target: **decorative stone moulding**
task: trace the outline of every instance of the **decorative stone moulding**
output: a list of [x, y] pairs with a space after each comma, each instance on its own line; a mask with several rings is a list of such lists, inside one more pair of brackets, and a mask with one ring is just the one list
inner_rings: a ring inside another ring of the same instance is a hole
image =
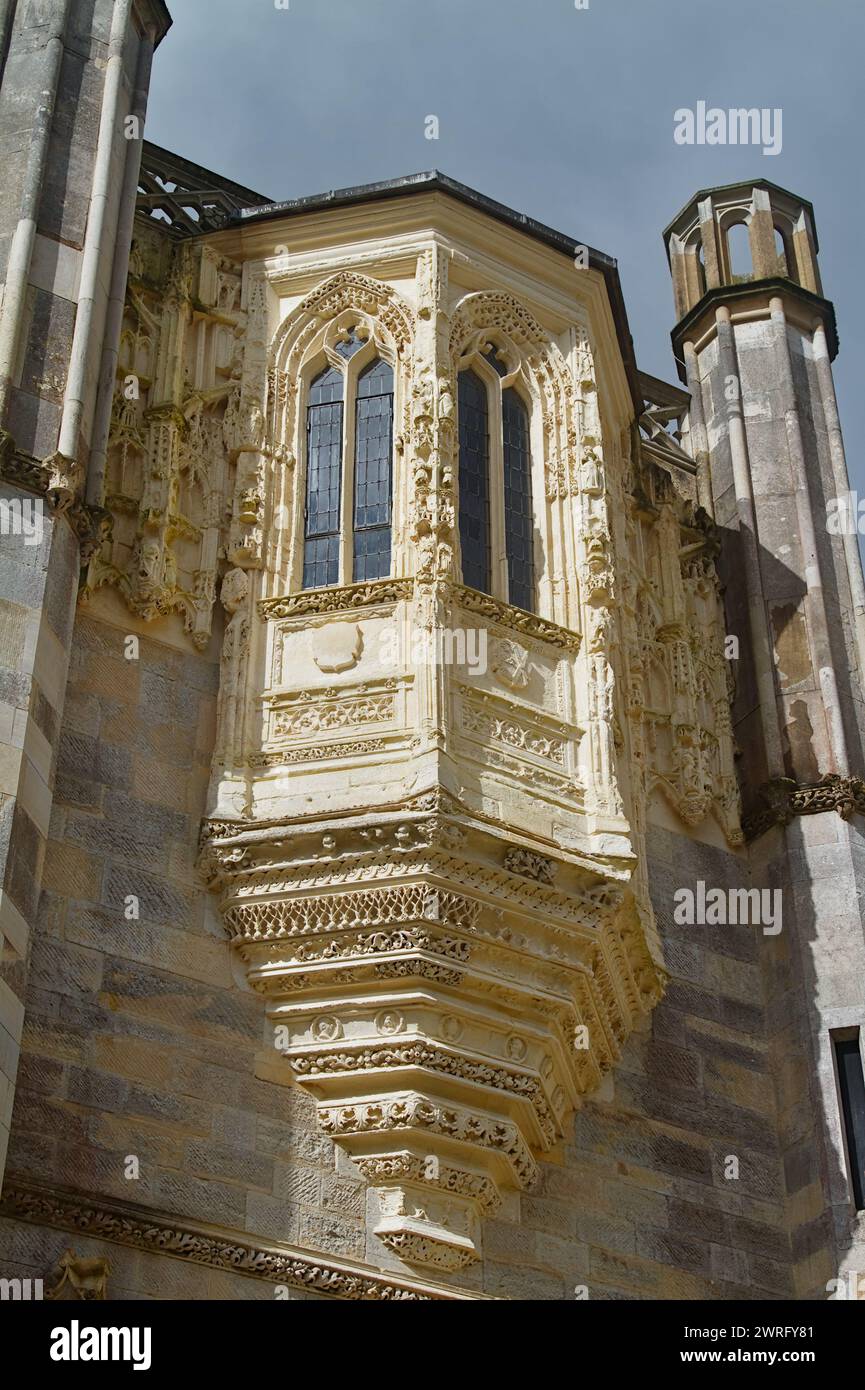
[[[178, 1223], [177, 1217], [135, 1204], [100, 1198], [97, 1204], [87, 1194], [41, 1186], [12, 1176], [7, 1171], [0, 1202], [0, 1213], [7, 1217], [86, 1236], [90, 1241], [109, 1242], [186, 1262], [346, 1301], [488, 1300], [489, 1295], [449, 1288], [414, 1277], [385, 1276], [352, 1261], [336, 1259], [275, 1242], [260, 1243], [246, 1233], [194, 1222]], [[92, 1285], [98, 1278], [98, 1264], [108, 1263], [97, 1259], [85, 1263], [85, 1279]], [[69, 1249], [60, 1262], [61, 1270], [66, 1267], [75, 1253]]]
[[854, 814], [865, 815], [865, 780], [854, 776], [847, 777], [830, 773], [814, 783], [801, 785], [791, 778], [776, 778], [759, 787], [759, 797], [764, 804], [743, 820], [744, 835], [750, 840], [758, 838], [773, 826], [789, 824], [795, 816], [805, 816], [834, 810], [845, 820], [851, 819]]
[[264, 996], [276, 1046], [283, 1052], [297, 1081], [316, 1098], [319, 1126], [352, 1157], [376, 1193], [376, 1234], [401, 1260], [446, 1271], [460, 1269], [478, 1256], [481, 1218], [497, 1208], [502, 1190], [528, 1190], [537, 1177], [537, 1156], [549, 1151], [564, 1133], [568, 1117], [614, 1063], [637, 1018], [656, 1003], [662, 985], [627, 885], [628, 869], [593, 864], [585, 858], [508, 841], [500, 827], [468, 813], [444, 792], [434, 791], [372, 814], [348, 815], [324, 825], [208, 825], [202, 862], [223, 889], [222, 912], [253, 989]]

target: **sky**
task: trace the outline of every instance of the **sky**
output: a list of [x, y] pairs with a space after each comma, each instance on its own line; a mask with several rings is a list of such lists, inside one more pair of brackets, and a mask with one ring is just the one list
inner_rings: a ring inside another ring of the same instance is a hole
[[[277, 201], [435, 168], [617, 259], [639, 367], [676, 383], [669, 333], [673, 323], [672, 291], [661, 231], [697, 189], [763, 176], [814, 203], [824, 294], [835, 303], [840, 343], [835, 375], [852, 485], [865, 500], [865, 390], [861, 381], [865, 324], [862, 160], [865, 35], [864, 0], [591, 0], [579, 10], [574, 0], [286, 0], [236, 0], [167, 0], [175, 24], [156, 52], [146, 137]], [[674, 112], [702, 101], [713, 107], [781, 108], [781, 152], [765, 156], [760, 148], [676, 144]], [[438, 140], [426, 139], [431, 115], [438, 119]]]

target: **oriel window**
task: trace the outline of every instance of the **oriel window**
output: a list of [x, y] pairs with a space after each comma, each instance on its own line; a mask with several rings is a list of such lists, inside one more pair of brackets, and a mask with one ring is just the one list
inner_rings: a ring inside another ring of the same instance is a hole
[[394, 375], [392, 367], [380, 357], [359, 366], [353, 359], [365, 344], [351, 327], [334, 346], [346, 367], [330, 365], [314, 378], [308, 388], [306, 415], [306, 471], [302, 587], [306, 589], [386, 577], [391, 571], [392, 530]]
[[303, 588], [310, 588], [339, 583], [343, 410], [344, 379], [342, 373], [333, 367], [328, 367], [310, 385], [307, 415], [307, 473]]
[[380, 578], [390, 574], [391, 556], [393, 394], [393, 371], [387, 363], [378, 358], [361, 373], [357, 383], [353, 541], [353, 576], [355, 581]]
[[493, 346], [483, 352], [477, 371], [470, 367], [459, 374], [458, 389], [459, 457], [459, 525], [463, 583], [531, 611], [535, 604], [534, 529], [529, 408], [516, 386], [502, 382], [513, 377], [499, 350]]
[[458, 391], [459, 435], [459, 526], [463, 581], [466, 585], [490, 593], [491, 566], [490, 543], [489, 447], [487, 390], [484, 382], [472, 371], [460, 373]]

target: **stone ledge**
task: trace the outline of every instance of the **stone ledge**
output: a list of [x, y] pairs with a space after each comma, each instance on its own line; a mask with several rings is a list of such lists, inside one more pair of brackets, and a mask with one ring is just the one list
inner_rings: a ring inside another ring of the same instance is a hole
[[44, 1187], [8, 1174], [0, 1202], [0, 1216], [54, 1227], [215, 1268], [350, 1301], [490, 1300], [492, 1296], [445, 1287], [413, 1278], [387, 1276], [352, 1262], [319, 1257], [316, 1253], [276, 1242], [260, 1243], [247, 1233], [183, 1220], [135, 1204], [88, 1196], [68, 1189]]

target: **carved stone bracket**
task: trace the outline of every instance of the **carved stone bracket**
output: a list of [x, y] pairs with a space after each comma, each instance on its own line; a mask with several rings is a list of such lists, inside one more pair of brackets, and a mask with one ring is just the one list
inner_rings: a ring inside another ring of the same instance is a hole
[[836, 811], [846, 821], [854, 814], [865, 815], [865, 780], [857, 777], [844, 777], [838, 774], [827, 774], [816, 783], [801, 785], [791, 778], [771, 779], [758, 790], [764, 805], [749, 815], [742, 823], [747, 840], [753, 841], [775, 825], [788, 825], [794, 817]]
[[110, 1272], [110, 1262], [103, 1257], [81, 1258], [70, 1246], [61, 1256], [49, 1277], [45, 1299], [49, 1301], [69, 1300], [76, 1301], [104, 1301], [107, 1296], [107, 1283]]
[[205, 841], [207, 858], [224, 888], [221, 912], [254, 990], [264, 996], [276, 1046], [285, 1056], [296, 1080], [316, 1098], [319, 1126], [354, 1159], [374, 1190], [375, 1231], [385, 1246], [404, 1261], [446, 1271], [458, 1270], [478, 1256], [482, 1217], [497, 1208], [502, 1190], [531, 1188], [537, 1177], [537, 1159], [565, 1133], [569, 1116], [617, 1058], [638, 1016], [656, 1003], [662, 987], [622, 872], [574, 862], [547, 845], [544, 853], [504, 841], [445, 797], [434, 809], [395, 809], [386, 815], [341, 818], [338, 827], [215, 825]]

